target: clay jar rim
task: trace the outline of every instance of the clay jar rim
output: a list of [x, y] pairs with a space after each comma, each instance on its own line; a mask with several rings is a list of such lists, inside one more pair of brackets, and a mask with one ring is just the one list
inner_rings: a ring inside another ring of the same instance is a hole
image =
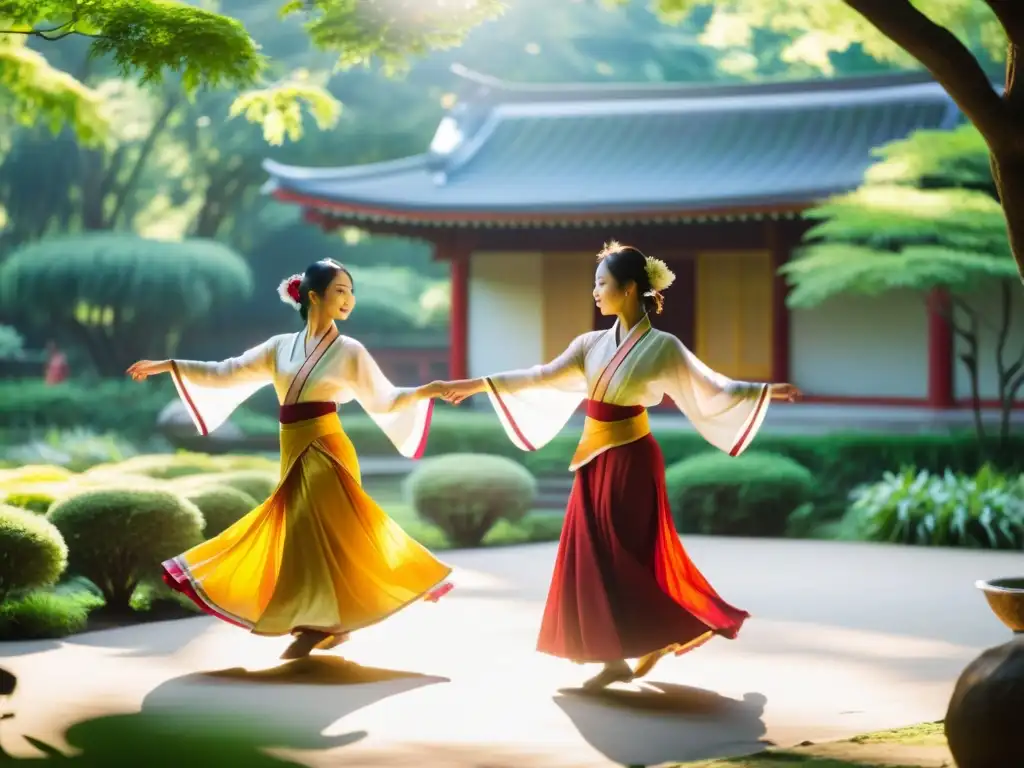
[[1007, 594], [1015, 594], [1024, 596], [1024, 576], [1017, 577], [1006, 577], [987, 580], [979, 580], [975, 582], [975, 587], [985, 592]]

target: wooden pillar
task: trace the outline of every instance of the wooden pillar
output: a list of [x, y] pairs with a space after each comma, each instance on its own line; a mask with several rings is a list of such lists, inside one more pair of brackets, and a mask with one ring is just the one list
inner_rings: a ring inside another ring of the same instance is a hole
[[468, 330], [470, 252], [454, 250], [447, 254], [450, 266], [451, 293], [450, 308], [450, 378], [455, 379], [468, 378]]
[[774, 269], [772, 299], [772, 379], [774, 383], [787, 383], [790, 379], [790, 311], [786, 304], [789, 288], [786, 278], [777, 271], [790, 259], [790, 239], [785, 237], [779, 221], [769, 219], [766, 223], [766, 242], [772, 254], [772, 264]]
[[950, 315], [952, 308], [949, 292], [944, 289], [937, 288], [932, 290], [928, 297], [928, 373], [927, 396], [929, 406], [936, 409], [949, 409], [954, 407], [954, 367], [953, 363], [954, 345], [954, 335]]

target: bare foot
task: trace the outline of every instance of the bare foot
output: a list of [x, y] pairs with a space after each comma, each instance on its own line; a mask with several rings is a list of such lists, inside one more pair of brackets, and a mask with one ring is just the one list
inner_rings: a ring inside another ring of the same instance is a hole
[[315, 646], [315, 650], [330, 650], [337, 647], [349, 640], [350, 636], [348, 632], [339, 634], [330, 635]]
[[656, 664], [670, 652], [671, 648], [664, 648], [641, 657], [633, 671], [634, 678], [640, 678], [645, 676], [650, 673]]
[[297, 634], [295, 639], [282, 654], [280, 658], [288, 660], [299, 659], [308, 657], [312, 651], [321, 642], [331, 636], [326, 633], [318, 631], [303, 630]]
[[582, 686], [584, 690], [593, 691], [599, 690], [617, 682], [629, 682], [633, 677], [633, 672], [623, 660], [618, 662], [606, 663], [603, 669], [595, 676], [586, 681]]

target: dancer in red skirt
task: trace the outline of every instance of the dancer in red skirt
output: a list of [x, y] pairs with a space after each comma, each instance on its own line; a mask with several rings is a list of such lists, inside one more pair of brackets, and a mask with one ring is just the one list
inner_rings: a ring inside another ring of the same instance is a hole
[[[539, 651], [582, 663], [599, 661], [605, 667], [584, 686], [593, 690], [646, 675], [665, 654], [689, 651], [716, 635], [734, 639], [748, 614], [723, 600], [687, 556], [674, 526], [666, 494], [664, 458], [650, 430], [646, 410], [668, 395], [709, 443], [733, 456], [741, 454], [755, 437], [772, 399], [796, 400], [800, 392], [790, 384], [762, 384], [733, 381], [709, 369], [674, 336], [651, 327], [649, 312], [661, 313], [664, 291], [675, 279], [664, 263], [630, 247], [612, 243], [599, 253], [593, 295], [601, 314], [618, 316], [612, 329], [579, 335], [555, 361], [534, 368], [444, 384], [444, 399], [456, 404], [472, 395], [486, 391], [510, 439], [523, 450], [536, 450], [552, 439], [584, 401], [587, 412], [583, 434], [569, 470], [576, 472], [538, 641]], [[625, 660], [639, 659], [634, 669]]]

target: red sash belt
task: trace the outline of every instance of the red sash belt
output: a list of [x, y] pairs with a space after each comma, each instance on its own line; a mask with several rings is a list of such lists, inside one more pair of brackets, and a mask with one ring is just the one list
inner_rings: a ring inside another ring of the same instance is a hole
[[279, 420], [281, 424], [290, 424], [316, 418], [337, 412], [337, 405], [333, 402], [319, 402], [315, 401], [281, 405], [279, 409]]

